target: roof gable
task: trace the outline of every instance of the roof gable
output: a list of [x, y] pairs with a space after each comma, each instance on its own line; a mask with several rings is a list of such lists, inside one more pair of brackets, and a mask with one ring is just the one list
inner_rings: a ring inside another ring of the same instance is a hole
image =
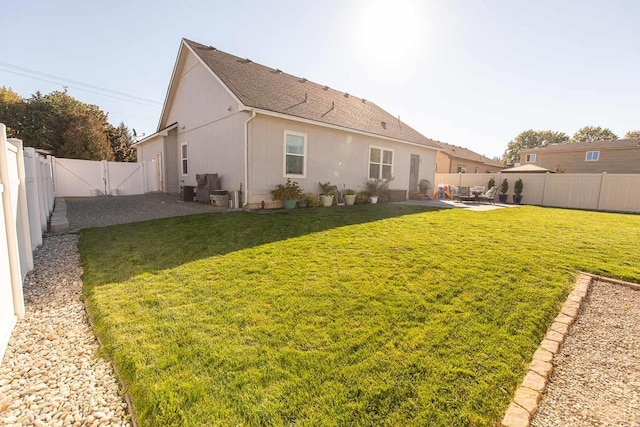
[[[234, 95], [242, 106], [264, 110], [312, 121], [414, 143], [438, 149], [440, 146], [370, 101], [337, 91], [325, 86], [253, 62], [183, 38], [182, 50], [185, 45], [205, 64], [219, 82]], [[172, 96], [170, 87], [167, 96], [167, 100]], [[165, 100], [164, 115], [167, 105]], [[175, 77], [175, 70], [172, 81]]]

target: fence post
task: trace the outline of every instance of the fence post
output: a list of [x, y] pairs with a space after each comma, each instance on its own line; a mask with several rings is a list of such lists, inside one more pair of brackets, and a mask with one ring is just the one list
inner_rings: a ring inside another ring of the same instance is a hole
[[462, 186], [462, 172], [458, 172], [459, 179], [458, 184], [458, 186]]
[[18, 178], [20, 182], [18, 190], [18, 218], [16, 218], [17, 224], [19, 223], [21, 230], [21, 236], [18, 232], [19, 243], [23, 245], [23, 254], [26, 258], [27, 266], [28, 271], [34, 269], [33, 250], [31, 242], [31, 235], [29, 223], [29, 213], [26, 188], [26, 180], [24, 164], [24, 159], [23, 144], [22, 140], [12, 138], [6, 140], [17, 148], [17, 158]]
[[[29, 206], [29, 221], [30, 225], [37, 221], [37, 227], [40, 231], [36, 235], [35, 240], [36, 246], [42, 245], [42, 201], [40, 195], [40, 183], [39, 179], [41, 167], [38, 153], [36, 153], [34, 147], [24, 147], [25, 157], [25, 161], [29, 163], [30, 167], [29, 168], [32, 173], [32, 194], [33, 192], [31, 199], [34, 206]], [[33, 236], [32, 237], [32, 243], [33, 241]]]
[[547, 171], [545, 174], [545, 179], [543, 184], [543, 188], [541, 204], [543, 206], [545, 206], [545, 194], [547, 193], [548, 179], [550, 175], [550, 172]]
[[599, 188], [598, 200], [596, 209], [601, 211], [601, 199], [604, 192], [603, 189], [605, 184], [607, 173], [608, 172], [603, 172], [601, 175], [600, 190]]
[[7, 164], [7, 148], [6, 129], [5, 125], [0, 123], [0, 182], [4, 188], [2, 195], [3, 207], [5, 219], [5, 229], [7, 240], [7, 247], [9, 258], [9, 265], [13, 298], [14, 311], [19, 319], [24, 318], [25, 313], [19, 253], [18, 240], [16, 226], [16, 219], [13, 214], [9, 176]]
[[50, 179], [50, 184], [47, 184], [46, 189], [47, 211], [47, 217], [49, 217], [54, 208], [55, 202], [55, 196], [56, 190], [55, 190], [57, 171], [56, 160], [56, 156], [47, 155], [47, 160], [49, 161]]

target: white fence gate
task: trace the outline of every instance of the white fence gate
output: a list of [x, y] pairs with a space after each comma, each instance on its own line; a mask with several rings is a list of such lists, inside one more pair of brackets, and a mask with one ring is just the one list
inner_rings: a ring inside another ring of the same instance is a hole
[[16, 320], [24, 316], [23, 281], [26, 274], [33, 266], [33, 249], [42, 242], [42, 232], [46, 230], [48, 218], [53, 208], [54, 201], [50, 161], [40, 156], [31, 147], [23, 150], [22, 141], [15, 139], [6, 139], [6, 127], [0, 123], [0, 360], [1, 360]]
[[57, 158], [53, 157], [53, 168], [56, 197], [81, 197], [103, 195], [128, 195], [143, 194], [147, 191], [145, 165], [141, 163], [133, 163], [98, 161]]
[[640, 174], [612, 174], [608, 173], [594, 174], [546, 173], [492, 173], [478, 174], [435, 174], [435, 185], [443, 184], [459, 186], [487, 186], [490, 178], [494, 177], [496, 186], [500, 187], [502, 181], [506, 178], [509, 184], [509, 195], [513, 194], [514, 185], [516, 180], [522, 178], [524, 186], [522, 203], [542, 206], [636, 213], [640, 212]]

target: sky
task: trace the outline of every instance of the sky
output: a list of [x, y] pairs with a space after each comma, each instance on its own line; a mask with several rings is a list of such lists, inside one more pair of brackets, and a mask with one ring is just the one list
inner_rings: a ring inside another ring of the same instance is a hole
[[45, 93], [66, 88], [78, 100], [101, 107], [115, 126], [122, 121], [140, 135], [155, 132], [182, 36], [374, 102], [427, 137], [473, 150], [490, 157], [503, 155], [509, 141], [526, 129], [563, 131], [570, 136], [586, 124], [608, 127], [621, 137], [628, 131], [640, 129], [640, 0], [564, 1], [431, 0], [215, 1], [64, 1], [4, 0], [2, 7], [3, 29], [0, 46], [0, 86], [8, 86], [26, 98], [38, 90]]

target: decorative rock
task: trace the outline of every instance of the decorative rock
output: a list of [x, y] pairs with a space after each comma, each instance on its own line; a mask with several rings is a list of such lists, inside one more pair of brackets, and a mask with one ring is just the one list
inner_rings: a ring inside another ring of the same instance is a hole
[[573, 324], [574, 320], [574, 318], [561, 313], [555, 318], [554, 322], [563, 323], [570, 325]]
[[559, 333], [565, 335], [568, 333], [569, 325], [568, 325], [564, 323], [555, 322], [551, 325], [550, 329]]
[[[86, 313], [81, 299], [82, 285], [76, 235], [58, 235], [45, 238], [42, 246], [34, 252], [35, 269], [27, 275], [24, 285], [26, 316], [17, 322], [0, 368], [0, 424], [42, 426], [92, 425], [96, 418], [92, 416], [85, 416], [97, 410], [102, 412], [109, 424], [122, 424], [129, 419], [110, 364], [96, 356], [98, 345], [92, 330], [86, 320]], [[95, 402], [101, 402], [97, 408]]]

